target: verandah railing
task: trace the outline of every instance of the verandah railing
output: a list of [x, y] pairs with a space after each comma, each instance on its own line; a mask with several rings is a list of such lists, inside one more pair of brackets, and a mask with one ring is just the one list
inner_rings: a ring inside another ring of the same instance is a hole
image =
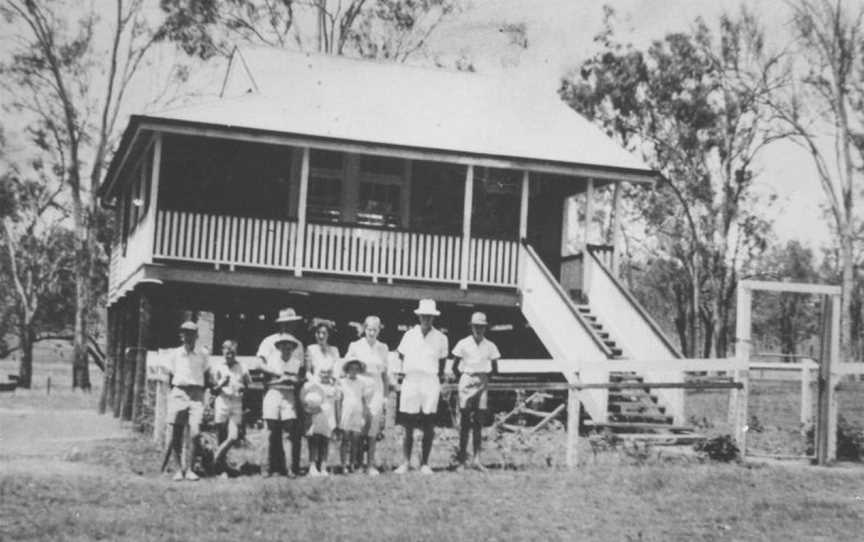
[[[157, 215], [154, 249], [154, 258], [219, 265], [291, 270], [299, 269], [309, 272], [368, 277], [374, 280], [412, 280], [456, 284], [461, 281], [463, 239], [457, 236], [335, 225], [307, 224], [305, 232], [302, 254], [297, 254], [299, 228], [295, 221], [254, 218], [165, 210], [160, 210]], [[486, 286], [515, 287], [517, 283], [518, 242], [479, 238], [470, 238], [467, 283]]]

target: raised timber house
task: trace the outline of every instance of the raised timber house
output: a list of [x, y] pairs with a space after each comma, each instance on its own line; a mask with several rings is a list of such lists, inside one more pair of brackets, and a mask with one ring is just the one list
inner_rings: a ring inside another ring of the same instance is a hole
[[[186, 311], [195, 311], [206, 325], [200, 341], [212, 351], [226, 337], [239, 340], [241, 355], [252, 355], [281, 307], [292, 306], [303, 316], [333, 319], [341, 329], [369, 314], [380, 314], [386, 326], [381, 338], [394, 348], [403, 327], [413, 323], [417, 298], [435, 298], [443, 313], [437, 324], [455, 340], [466, 334], [469, 313], [484, 309], [494, 325], [490, 333], [506, 358], [530, 360], [567, 378], [574, 359], [598, 360], [625, 357], [668, 359], [678, 354], [647, 313], [614, 276], [615, 236], [601, 235], [594, 216], [611, 211], [600, 206], [618, 183], [652, 183], [657, 174], [560, 101], [553, 88], [542, 94], [501, 79], [481, 75], [262, 49], [235, 50], [227, 69], [219, 98], [151, 115], [132, 115], [100, 189], [101, 202], [116, 212], [116, 230], [111, 253], [109, 291], [109, 349], [116, 359], [131, 346], [150, 350], [177, 345], [176, 326]], [[586, 393], [585, 408], [593, 419], [606, 421], [609, 409], [605, 390]], [[580, 247], [573, 248], [562, 231], [582, 231]], [[342, 351], [353, 336], [345, 331], [336, 340]], [[531, 362], [522, 361], [521, 370], [532, 371]]]

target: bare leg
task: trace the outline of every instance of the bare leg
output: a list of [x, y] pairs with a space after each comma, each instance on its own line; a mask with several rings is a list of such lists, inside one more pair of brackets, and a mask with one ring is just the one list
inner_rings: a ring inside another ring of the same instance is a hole
[[427, 465], [431, 452], [434, 436], [434, 427], [435, 421], [433, 415], [424, 415], [423, 426], [421, 465]]
[[404, 464], [408, 465], [410, 464], [413, 446], [415, 423], [413, 422], [406, 423], [404, 428], [403, 449]]
[[483, 421], [482, 411], [478, 410], [474, 412], [473, 419], [473, 425], [472, 427], [473, 431], [472, 440], [474, 456], [474, 460], [479, 463], [479, 459], [482, 443], [482, 419]]
[[329, 439], [325, 436], [318, 436], [319, 440], [319, 446], [318, 467], [321, 472], [326, 473], [328, 454], [329, 456]]
[[299, 419], [284, 421], [285, 430], [289, 432], [289, 441], [291, 445], [291, 472], [296, 475], [299, 475], [302, 446], [302, 436], [300, 428], [302, 427]]
[[468, 440], [471, 429], [471, 412], [467, 409], [461, 409], [460, 414], [459, 443], [459, 448], [458, 459], [459, 463], [464, 463], [467, 459], [467, 450]]
[[185, 422], [179, 423], [172, 424], [172, 428], [171, 441], [169, 445], [173, 450], [174, 457], [179, 469], [183, 472], [183, 441], [185, 426]]
[[371, 435], [367, 437], [368, 446], [367, 461], [367, 467], [371, 469], [372, 468], [376, 468], [376, 460], [375, 455], [377, 443], [377, 436]]

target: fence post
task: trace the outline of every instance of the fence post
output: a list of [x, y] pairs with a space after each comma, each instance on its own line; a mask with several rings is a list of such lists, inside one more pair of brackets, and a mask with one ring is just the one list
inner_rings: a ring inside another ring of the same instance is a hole
[[801, 432], [802, 436], [806, 436], [806, 434], [812, 421], [812, 405], [811, 382], [811, 371], [815, 364], [810, 358], [803, 358], [801, 364], [801, 403], [800, 416]]
[[739, 284], [737, 289], [736, 310], [736, 340], [735, 349], [736, 367], [733, 373], [735, 382], [739, 382], [743, 386], [739, 389], [733, 389], [730, 395], [730, 422], [735, 440], [742, 457], [746, 456], [746, 427], [748, 420], [749, 369], [751, 342], [751, 313], [752, 291], [746, 286]]
[[568, 391], [567, 400], [567, 416], [566, 447], [566, 465], [568, 469], [575, 469], [578, 465], [579, 418], [580, 416], [580, 390], [572, 385], [577, 384], [581, 381], [577, 376]]

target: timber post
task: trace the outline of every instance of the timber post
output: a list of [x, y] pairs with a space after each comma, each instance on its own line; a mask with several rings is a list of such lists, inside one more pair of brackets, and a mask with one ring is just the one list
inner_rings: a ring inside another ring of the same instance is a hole
[[473, 204], [474, 166], [469, 164], [466, 169], [466, 174], [464, 188], [463, 211], [463, 224], [461, 254], [460, 288], [464, 290], [468, 288], [469, 276], [471, 269], [471, 249], [470, 245], [471, 237], [471, 227]]
[[733, 432], [733, 436], [742, 457], [746, 456], [746, 436], [748, 415], [749, 371], [749, 364], [751, 352], [751, 312], [752, 292], [747, 285], [739, 283], [737, 290], [737, 302], [735, 357], [738, 363], [733, 373], [735, 382], [741, 383], [741, 389], [734, 389], [730, 392], [729, 423]]
[[152, 308], [151, 295], [146, 284], [140, 292], [137, 305], [138, 320], [137, 333], [137, 342], [134, 354], [134, 365], [133, 398], [131, 418], [137, 426], [143, 422], [143, 415], [147, 398], [146, 365], [146, 353], [151, 344], [151, 314]]
[[126, 330], [127, 326], [126, 311], [128, 301], [125, 299], [119, 299], [115, 305], [115, 319], [116, 337], [113, 343], [113, 355], [114, 361], [112, 402], [113, 414], [115, 418], [120, 418], [122, 413], [123, 385], [125, 375], [124, 352], [126, 341]]
[[133, 355], [135, 351], [134, 345], [137, 343], [137, 332], [136, 319], [137, 311], [135, 294], [130, 294], [129, 299], [124, 315], [126, 321], [124, 347], [122, 351], [122, 361], [124, 372], [123, 385], [123, 390], [121, 402], [121, 419], [128, 421], [132, 420], [133, 400], [135, 373], [135, 364]]
[[[580, 396], [581, 390], [575, 386], [570, 386], [567, 396], [567, 418], [566, 441], [566, 453], [565, 462], [568, 469], [575, 469], [578, 465], [578, 456], [580, 405]], [[575, 384], [579, 383], [578, 374], [575, 379]]]

